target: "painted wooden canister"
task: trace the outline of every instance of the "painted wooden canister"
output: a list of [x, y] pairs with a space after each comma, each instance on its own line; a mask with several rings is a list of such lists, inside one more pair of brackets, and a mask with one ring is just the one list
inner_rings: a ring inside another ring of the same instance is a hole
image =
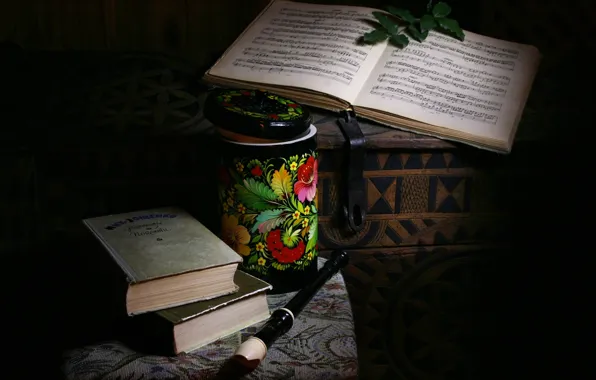
[[272, 294], [298, 290], [310, 282], [316, 276], [318, 249], [318, 218], [317, 189], [318, 175], [317, 130], [307, 109], [295, 101], [270, 93], [252, 90], [217, 89], [210, 93], [205, 102], [205, 117], [215, 125], [220, 136], [220, 156], [218, 172], [218, 188], [221, 225], [220, 237], [244, 259], [239, 268], [268, 282], [273, 286]]

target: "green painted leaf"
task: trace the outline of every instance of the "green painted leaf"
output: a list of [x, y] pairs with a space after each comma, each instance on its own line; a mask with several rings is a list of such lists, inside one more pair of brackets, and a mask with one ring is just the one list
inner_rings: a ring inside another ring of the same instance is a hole
[[397, 34], [398, 28], [398, 26], [386, 13], [382, 12], [374, 11], [376, 12], [372, 12], [373, 16], [378, 20], [381, 25], [385, 30], [388, 34], [393, 35]]
[[[251, 240], [251, 243], [257, 243], [261, 240], [261, 236], [262, 235], [258, 234], [254, 236], [253, 236]], [[253, 228], [254, 230], [254, 227]]]
[[402, 48], [406, 47], [409, 43], [409, 40], [407, 36], [403, 34], [398, 34], [400, 35], [391, 36], [389, 41], [398, 47]]
[[258, 257], [257, 255], [253, 255], [249, 257], [248, 262], [249, 265], [254, 264], [256, 264], [258, 261]]
[[271, 189], [264, 184], [253, 179], [249, 178], [244, 180], [244, 186], [237, 184], [235, 186], [237, 192], [236, 196], [239, 202], [241, 203], [250, 210], [259, 211], [275, 208], [276, 205], [271, 203], [271, 202], [276, 200], [277, 196]]
[[363, 37], [364, 42], [369, 43], [377, 43], [385, 40], [388, 36], [387, 32], [383, 31], [384, 30], [375, 29], [375, 30], [365, 33]]
[[305, 253], [311, 252], [315, 247], [318, 239], [318, 226], [317, 224], [313, 224], [310, 229], [309, 232], [309, 238], [306, 246]]
[[300, 231], [299, 229], [292, 231], [291, 229], [287, 229], [282, 232], [282, 240], [283, 244], [290, 248], [292, 248], [296, 246], [300, 239], [299, 235]]
[[387, 9], [391, 14], [408, 23], [413, 23], [417, 20], [416, 19], [408, 10], [397, 8], [393, 6], [388, 6]]
[[436, 20], [440, 28], [454, 35], [458, 39], [462, 41], [464, 40], [465, 36], [463, 31], [456, 20], [448, 18], [437, 18]]
[[451, 7], [447, 4], [443, 2], [438, 2], [440, 3], [435, 4], [432, 10], [432, 12], [433, 16], [439, 18], [444, 17], [450, 14], [451, 12]]
[[419, 42], [423, 42], [427, 37], [429, 32], [428, 31], [428, 30], [424, 32], [420, 32], [414, 25], [409, 25], [407, 29], [408, 33], [417, 41]]
[[431, 30], [437, 26], [437, 24], [434, 17], [433, 16], [429, 14], [425, 14], [420, 20], [420, 32], [424, 33], [423, 32]]
[[313, 203], [310, 205], [311, 209], [311, 213], [313, 214], [317, 214], [317, 209], [314, 203]]
[[262, 234], [268, 232], [282, 224], [288, 217], [290, 214], [281, 209], [274, 209], [272, 210], [266, 210], [261, 212], [256, 218], [255, 223], [252, 228], [252, 233], [258, 232]]

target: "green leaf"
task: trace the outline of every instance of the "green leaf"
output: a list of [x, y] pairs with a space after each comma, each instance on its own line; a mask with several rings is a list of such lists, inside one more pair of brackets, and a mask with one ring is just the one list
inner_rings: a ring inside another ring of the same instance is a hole
[[431, 30], [437, 26], [437, 24], [434, 17], [433, 16], [429, 14], [425, 14], [420, 20], [420, 30], [423, 34], [426, 30], [427, 31]]
[[301, 232], [300, 231], [299, 229], [293, 231], [289, 229], [287, 229], [282, 232], [282, 241], [284, 245], [290, 248], [291, 248], [295, 247], [298, 243], [300, 239], [301, 238], [297, 235]]
[[397, 34], [398, 29], [398, 25], [385, 13], [376, 11], [372, 12], [373, 16], [378, 20], [381, 25], [386, 31], [388, 34], [393, 35]]
[[451, 12], [451, 7], [447, 4], [443, 2], [439, 2], [433, 7], [432, 12], [433, 16], [437, 18], [444, 17], [450, 14]]
[[270, 202], [277, 200], [277, 195], [268, 187], [264, 184], [253, 179], [251, 178], [243, 180], [244, 186], [237, 184], [235, 186], [237, 192], [236, 196], [240, 203], [249, 209], [257, 211], [261, 211], [275, 207], [275, 205]]
[[[252, 178], [248, 178], [243, 181], [245, 188], [249, 191], [256, 195], [265, 200], [272, 201], [276, 201], [277, 197], [276, 193], [266, 185]], [[250, 205], [244, 205], [248, 207]]]
[[387, 32], [384, 31], [379, 29], [376, 29], [371, 31], [364, 34], [363, 38], [364, 42], [369, 43], [377, 43], [385, 40], [388, 36]]
[[406, 47], [409, 43], [409, 40], [407, 36], [403, 34], [398, 34], [400, 35], [391, 36], [390, 38], [390, 42], [399, 47], [402, 48]]
[[409, 11], [391, 6], [388, 6], [387, 9], [391, 14], [408, 23], [413, 23], [417, 20], [416, 19]]
[[318, 239], [318, 225], [313, 223], [310, 227], [309, 234], [309, 238], [305, 249], [305, 253], [311, 252], [315, 247]]
[[[254, 236], [253, 236], [251, 240], [251, 243], [257, 243], [261, 240], [261, 236], [262, 235], [258, 234]], [[253, 228], [254, 230], [254, 227]]]
[[258, 257], [257, 255], [254, 255], [250, 256], [247, 263], [248, 265], [255, 264], [258, 262]]
[[412, 37], [419, 42], [420, 42], [424, 41], [427, 37], [429, 33], [428, 29], [427, 31], [421, 32], [413, 25], [409, 25], [407, 29], [407, 30]]
[[454, 35], [458, 39], [462, 41], [464, 40], [465, 36], [463, 31], [456, 20], [448, 18], [438, 18], [436, 20], [440, 28]]
[[260, 213], [256, 218], [255, 224], [253, 225], [252, 230], [253, 233], [257, 232], [257, 230], [262, 234], [266, 233], [279, 226], [288, 218], [289, 214], [283, 210], [279, 209], [275, 209], [273, 210], [266, 210]]

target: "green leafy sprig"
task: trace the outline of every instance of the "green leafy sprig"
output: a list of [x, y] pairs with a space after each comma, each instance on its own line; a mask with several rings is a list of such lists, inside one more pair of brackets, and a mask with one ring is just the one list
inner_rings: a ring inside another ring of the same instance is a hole
[[452, 36], [462, 41], [464, 40], [465, 36], [463, 31], [456, 20], [447, 17], [451, 12], [451, 7], [447, 4], [443, 2], [438, 2], [433, 6], [430, 0], [426, 7], [427, 13], [418, 18], [414, 17], [410, 11], [390, 6], [386, 7], [389, 14], [384, 12], [373, 12], [373, 16], [377, 19], [378, 23], [375, 29], [363, 35], [363, 42], [371, 44], [375, 44], [389, 39], [390, 43], [400, 48], [404, 48], [409, 44], [409, 40], [408, 36], [419, 42], [423, 42], [427, 37], [430, 31], [435, 29]]

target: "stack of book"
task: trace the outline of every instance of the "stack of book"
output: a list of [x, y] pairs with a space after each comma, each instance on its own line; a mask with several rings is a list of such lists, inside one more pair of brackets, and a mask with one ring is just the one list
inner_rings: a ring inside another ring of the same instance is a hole
[[127, 283], [121, 295], [109, 295], [122, 298], [117, 301], [124, 303], [127, 315], [146, 327], [148, 313], [152, 321], [149, 334], [162, 337], [167, 336], [171, 346], [167, 351], [177, 354], [191, 351], [268, 318], [270, 314], [266, 297], [267, 290], [271, 290], [271, 285], [239, 270], [238, 265], [242, 259], [235, 251], [186, 211], [178, 208], [169, 207], [84, 219], [83, 223], [103, 246]]

